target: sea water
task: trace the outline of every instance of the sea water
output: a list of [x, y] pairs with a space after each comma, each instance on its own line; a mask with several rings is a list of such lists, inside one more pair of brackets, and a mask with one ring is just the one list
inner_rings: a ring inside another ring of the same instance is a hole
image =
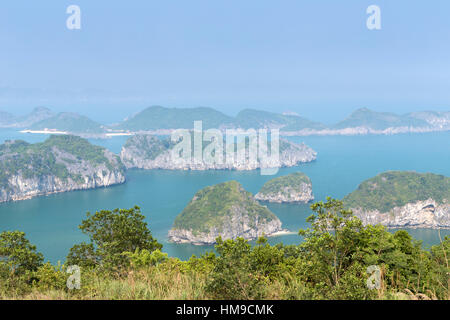
[[[429, 172], [450, 176], [450, 132], [388, 135], [294, 137], [289, 139], [296, 142], [304, 142], [318, 152], [317, 161], [290, 168], [281, 168], [275, 176], [262, 176], [259, 171], [204, 171], [128, 170], [126, 184], [100, 189], [70, 192], [38, 197], [28, 200], [0, 204], [0, 231], [11, 230], [19, 230], [24, 231], [40, 252], [44, 253], [46, 259], [54, 263], [59, 260], [64, 261], [70, 248], [75, 244], [88, 239], [77, 228], [88, 212], [104, 209], [130, 208], [136, 205], [140, 206], [152, 233], [164, 245], [163, 250], [171, 256], [187, 259], [194, 254], [198, 255], [212, 249], [212, 246], [199, 246], [168, 243], [167, 234], [175, 218], [183, 209], [199, 189], [229, 180], [238, 180], [249, 192], [256, 193], [266, 181], [275, 177], [298, 171], [306, 173], [311, 179], [316, 200], [325, 200], [327, 196], [341, 198], [356, 189], [362, 181], [388, 170], [410, 170], [420, 172]], [[269, 243], [274, 244], [280, 242], [287, 244], [301, 243], [302, 238], [296, 234], [300, 228], [309, 227], [305, 220], [312, 212], [307, 204], [266, 204], [281, 220], [284, 228], [290, 230], [293, 234], [270, 238]], [[439, 236], [443, 237], [450, 234], [450, 230], [440, 230], [424, 229], [407, 229], [416, 238], [422, 240], [426, 247], [439, 243]], [[48, 136], [37, 134], [25, 134], [12, 130], [0, 130], [0, 142], [10, 139], [21, 139], [31, 142], [43, 141]], [[90, 139], [92, 143], [104, 146], [117, 154], [128, 137], [115, 137], [110, 139]]]

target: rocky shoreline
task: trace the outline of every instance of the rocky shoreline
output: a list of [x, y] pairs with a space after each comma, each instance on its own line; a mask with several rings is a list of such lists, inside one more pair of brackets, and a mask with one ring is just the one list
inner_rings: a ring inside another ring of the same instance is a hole
[[253, 240], [263, 236], [274, 236], [287, 231], [282, 229], [282, 224], [279, 218], [266, 207], [259, 204], [254, 198], [252, 194], [244, 189], [241, 184], [236, 181], [229, 181], [216, 185], [207, 187], [197, 192], [191, 201], [175, 219], [173, 227], [168, 233], [169, 241], [176, 243], [191, 243], [197, 245], [210, 245], [216, 243], [216, 239], [220, 236], [223, 240], [234, 239], [241, 237], [247, 240]]
[[425, 201], [418, 201], [413, 203], [409, 203], [403, 206], [394, 208], [388, 212], [382, 213], [377, 210], [365, 210], [360, 208], [352, 209], [355, 215], [362, 220], [363, 224], [380, 224], [385, 226], [388, 228], [409, 228], [413, 229], [417, 228], [436, 229], [450, 229], [450, 204], [446, 203], [440, 204], [431, 198]]
[[267, 181], [255, 196], [255, 199], [260, 201], [278, 203], [308, 203], [314, 200], [311, 179], [302, 172], [295, 172], [288, 175], [275, 178]]
[[[70, 191], [100, 188], [126, 182], [125, 169], [118, 156], [103, 148], [91, 145], [85, 140], [78, 137], [68, 136], [55, 136], [43, 143], [32, 145], [19, 141], [12, 141], [1, 145], [0, 159], [4, 167], [2, 171], [3, 182], [0, 188], [0, 202], [26, 200], [35, 197]], [[73, 154], [67, 151], [75, 144], [81, 149], [86, 148], [85, 158], [79, 154]], [[94, 157], [90, 160], [89, 156]]]
[[289, 187], [284, 188], [283, 191], [276, 193], [265, 194], [257, 193], [254, 198], [259, 201], [265, 202], [278, 203], [308, 203], [313, 201], [314, 197], [311, 186], [306, 183], [302, 184], [302, 190], [298, 191]]
[[216, 239], [220, 236], [223, 239], [234, 239], [241, 237], [247, 240], [254, 240], [261, 236], [270, 237], [290, 233], [289, 231], [282, 229], [281, 222], [279, 219], [275, 219], [267, 223], [256, 224], [253, 228], [249, 226], [249, 221], [245, 217], [233, 216], [230, 220], [229, 224], [226, 225], [222, 231], [214, 228], [207, 233], [196, 233], [190, 230], [171, 229], [168, 234], [168, 238], [170, 242], [181, 244], [182, 243], [189, 243], [200, 246], [203, 245], [211, 245], [216, 243]]
[[[300, 164], [314, 161], [317, 157], [317, 153], [305, 144], [297, 144], [284, 140], [280, 140], [280, 145], [282, 144], [284, 148], [280, 148], [280, 155], [278, 161], [270, 158], [266, 162], [254, 161], [249, 160], [249, 152], [247, 149], [245, 158], [241, 160], [237, 159], [230, 163], [225, 161], [218, 163], [202, 160], [198, 162], [191, 159], [173, 159], [171, 150], [167, 143], [163, 146], [164, 142], [151, 135], [139, 135], [131, 137], [122, 149], [120, 156], [122, 161], [127, 168], [136, 168], [149, 170], [154, 169], [179, 170], [196, 170], [200, 171], [207, 170], [236, 170], [240, 171], [253, 170], [265, 168], [290, 167]], [[156, 148], [157, 152], [153, 152]]]

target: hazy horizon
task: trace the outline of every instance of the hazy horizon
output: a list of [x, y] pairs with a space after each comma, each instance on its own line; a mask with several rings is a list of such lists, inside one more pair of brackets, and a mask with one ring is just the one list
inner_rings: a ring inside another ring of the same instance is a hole
[[[278, 2], [259, 0], [215, 2], [205, 0], [160, 2], [137, 0], [132, 3], [84, 0], [55, 2], [50, 0], [31, 2], [20, 0], [0, 3], [0, 110], [23, 115], [36, 106], [47, 106], [56, 112], [67, 111], [77, 112], [100, 122], [116, 122], [151, 105], [170, 107], [211, 107], [229, 115], [236, 115], [241, 109], [250, 108], [280, 113], [290, 111], [312, 120], [333, 123], [343, 119], [356, 109], [366, 107], [376, 111], [401, 114], [423, 110], [450, 111], [450, 63], [448, 55], [450, 51], [448, 14], [450, 5], [449, 1], [415, 2], [404, 0], [350, 1], [345, 3], [329, 0], [301, 2], [293, 0]], [[381, 8], [382, 30], [368, 30], [366, 26], [366, 8], [373, 3]], [[81, 7], [81, 30], [67, 30], [67, 7], [73, 3]]]

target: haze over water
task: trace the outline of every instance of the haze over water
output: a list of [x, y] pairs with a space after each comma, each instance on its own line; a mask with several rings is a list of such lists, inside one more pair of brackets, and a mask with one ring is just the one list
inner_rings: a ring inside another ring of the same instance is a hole
[[[93, 212], [102, 209], [129, 208], [135, 205], [140, 206], [152, 233], [164, 246], [163, 251], [182, 259], [211, 250], [212, 246], [199, 247], [187, 244], [172, 244], [167, 242], [167, 233], [176, 217], [200, 188], [230, 180], [238, 180], [249, 192], [256, 193], [264, 183], [275, 176], [261, 176], [259, 171], [202, 171], [130, 170], [127, 174], [127, 182], [122, 185], [99, 189], [64, 193], [34, 198], [30, 200], [0, 204], [0, 231], [11, 230], [20, 230], [25, 232], [29, 238], [50, 262], [64, 261], [70, 247], [87, 239], [77, 228], [87, 211]], [[450, 132], [420, 134], [404, 134], [388, 136], [378, 136], [374, 135], [360, 136], [295, 137], [290, 140], [297, 142], [304, 142], [318, 152], [317, 161], [296, 167], [280, 169], [276, 177], [300, 170], [311, 178], [316, 200], [324, 200], [328, 195], [339, 199], [351, 192], [364, 180], [388, 170], [411, 170], [419, 172], [429, 172], [450, 176], [450, 151], [449, 144]], [[283, 227], [295, 232], [308, 226], [305, 220], [311, 213], [308, 205], [278, 204], [267, 205], [283, 221]], [[31, 142], [37, 142], [46, 139], [44, 135], [23, 134], [10, 130], [0, 130], [0, 142], [9, 139], [21, 139]], [[407, 230], [416, 238], [421, 240], [428, 246], [439, 242], [438, 230], [425, 229]], [[91, 140], [92, 143], [102, 145], [117, 153], [127, 138], [122, 136], [106, 140]], [[286, 244], [301, 242], [301, 237], [294, 234], [269, 239], [270, 243], [282, 242]], [[441, 230], [441, 236], [450, 235], [450, 230]]]

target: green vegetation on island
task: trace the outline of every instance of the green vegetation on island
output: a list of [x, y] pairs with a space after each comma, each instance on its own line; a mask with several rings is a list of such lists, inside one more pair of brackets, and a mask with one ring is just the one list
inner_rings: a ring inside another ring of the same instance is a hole
[[398, 115], [393, 113], [383, 112], [376, 112], [366, 108], [362, 108], [355, 111], [346, 119], [340, 122], [333, 127], [336, 129], [341, 129], [359, 127], [367, 127], [376, 130], [383, 130], [388, 128], [399, 127], [426, 127], [430, 125], [426, 121], [409, 114], [405, 115]]
[[162, 129], [188, 129], [193, 128], [194, 121], [203, 121], [203, 129], [215, 128], [219, 128], [226, 125], [232, 121], [232, 118], [227, 116], [224, 114], [211, 108], [204, 107], [190, 108], [167, 108], [159, 106], [152, 106], [123, 121], [123, 122], [111, 128], [116, 129], [120, 129], [132, 131], [147, 131]]
[[51, 117], [45, 119], [33, 124], [29, 129], [32, 130], [38, 130], [53, 129], [69, 133], [96, 134], [104, 133], [105, 131], [102, 126], [98, 123], [84, 116], [74, 113], [70, 113], [64, 112]]
[[[382, 226], [363, 225], [359, 219], [353, 216], [351, 211], [345, 210], [341, 201], [329, 199], [311, 206], [314, 213], [308, 220], [311, 227], [298, 233], [304, 238], [300, 244], [286, 245], [281, 243], [274, 246], [270, 245], [265, 238], [261, 238], [253, 245], [241, 238], [230, 240], [217, 239], [216, 252], [209, 252], [199, 257], [193, 256], [187, 261], [181, 261], [161, 252], [162, 246], [152, 236], [138, 207], [127, 210], [101, 211], [88, 216], [79, 227], [91, 241], [72, 247], [65, 263], [56, 265], [46, 262], [36, 247], [28, 240], [23, 232], [7, 231], [0, 234], [0, 299], [111, 299], [115, 300], [148, 299], [200, 300], [204, 299], [243, 300], [259, 299], [304, 300], [318, 299], [355, 300], [399, 300], [450, 299], [449, 263], [450, 253], [450, 238], [446, 237], [441, 243], [426, 249], [406, 231], [389, 232]], [[76, 282], [73, 271], [67, 274], [68, 267], [76, 263], [80, 268], [80, 282]], [[374, 271], [370, 274], [368, 267], [379, 269], [379, 281], [375, 282]]]
[[296, 191], [301, 192], [304, 184], [311, 185], [311, 181], [308, 176], [301, 172], [296, 172], [285, 176], [281, 176], [270, 180], [263, 185], [259, 192], [261, 195], [276, 194], [280, 193], [288, 197], [291, 195], [286, 191]]
[[[159, 132], [165, 135], [167, 130], [178, 129], [192, 129], [195, 121], [202, 121], [203, 129], [217, 128], [222, 130], [227, 129], [279, 129], [283, 133], [290, 135], [298, 135], [319, 133], [324, 134], [352, 134], [379, 133], [387, 130], [391, 133], [441, 131], [450, 129], [450, 112], [435, 112], [431, 111], [415, 112], [400, 115], [387, 112], [377, 112], [366, 108], [362, 108], [355, 111], [347, 118], [334, 125], [328, 125], [307, 119], [293, 112], [277, 113], [251, 109], [243, 109], [235, 116], [231, 116], [209, 107], [183, 108], [168, 108], [160, 106], [151, 106], [114, 125], [100, 124], [84, 116], [73, 113], [64, 112], [55, 115], [52, 111], [44, 107], [37, 107], [29, 114], [22, 116], [16, 116], [7, 112], [0, 112], [0, 127], [12, 127], [36, 130], [52, 129], [80, 135], [91, 135], [106, 137], [106, 133], [141, 132]], [[358, 131], [354, 128], [364, 128]]]
[[154, 160], [160, 155], [168, 151], [174, 147], [176, 143], [172, 142], [170, 138], [160, 138], [156, 136], [152, 135], [134, 135], [128, 139], [122, 148], [125, 150], [131, 149], [139, 153], [139, 157], [141, 157], [144, 159]]
[[[93, 145], [85, 139], [76, 136], [66, 135], [52, 135], [45, 142], [32, 144], [20, 140], [14, 141], [7, 141], [0, 146], [0, 201], [15, 200], [42, 193], [59, 191], [52, 185], [51, 178], [55, 177], [66, 183], [69, 179], [78, 184], [86, 183], [82, 176], [89, 175], [93, 180], [97, 176], [96, 169], [101, 167], [111, 172], [117, 172], [116, 178], [122, 181], [125, 169], [119, 158], [102, 147]], [[35, 189], [21, 189], [22, 184], [14, 181], [31, 179], [35, 185]]]
[[[181, 230], [189, 230], [193, 232], [207, 233], [214, 229], [222, 230], [224, 225], [229, 224], [231, 219], [234, 214], [239, 213], [247, 216], [252, 224], [258, 221], [264, 221], [269, 222], [277, 218], [271, 211], [254, 200], [253, 195], [247, 191], [236, 181], [229, 181], [216, 185], [207, 187], [197, 192], [194, 197], [182, 212], [175, 219], [173, 228]], [[255, 227], [254, 224], [249, 227]]]
[[250, 109], [246, 109], [239, 112], [234, 121], [236, 127], [239, 127], [244, 129], [255, 128], [281, 128], [285, 131], [295, 131], [307, 128], [312, 129], [323, 129], [327, 127], [320, 123], [311, 121], [297, 115], [291, 115], [279, 114], [265, 111]]
[[440, 175], [429, 173], [422, 173], [398, 171], [390, 171], [378, 175], [361, 183], [357, 189], [343, 199], [345, 206], [349, 208], [360, 208], [370, 210], [377, 210], [383, 213], [388, 212], [395, 207], [400, 207], [410, 203], [432, 199], [439, 203], [450, 202], [450, 178]]

